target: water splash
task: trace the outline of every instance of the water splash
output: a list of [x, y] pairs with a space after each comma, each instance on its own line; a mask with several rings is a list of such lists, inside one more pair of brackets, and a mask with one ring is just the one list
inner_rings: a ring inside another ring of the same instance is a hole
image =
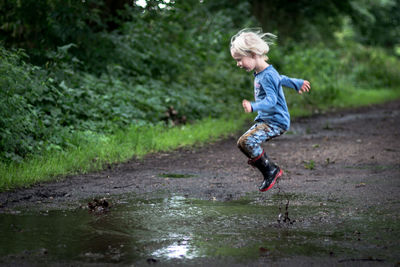
[[[279, 183], [279, 179], [276, 184], [278, 191], [277, 195], [279, 200], [279, 204], [278, 208], [279, 212], [277, 221], [280, 226], [282, 224], [280, 223], [292, 224], [296, 221], [291, 219], [290, 220], [289, 213], [290, 195], [285, 192], [280, 186]], [[283, 205], [285, 208], [284, 214], [282, 214]], [[286, 204], [284, 206], [284, 200], [286, 200]]]

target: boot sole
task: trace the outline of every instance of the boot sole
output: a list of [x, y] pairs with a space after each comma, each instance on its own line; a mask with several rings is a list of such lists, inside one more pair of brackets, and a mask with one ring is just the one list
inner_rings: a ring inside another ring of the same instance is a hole
[[268, 188], [261, 190], [258, 191], [264, 192], [267, 191], [273, 187], [276, 182], [276, 180], [282, 176], [283, 174], [283, 172], [280, 168], [280, 170], [276, 176], [275, 177], [271, 184], [270, 184]]

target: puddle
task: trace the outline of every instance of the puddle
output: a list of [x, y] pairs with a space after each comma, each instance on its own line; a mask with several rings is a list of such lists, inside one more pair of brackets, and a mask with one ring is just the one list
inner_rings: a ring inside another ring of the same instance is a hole
[[[393, 260], [387, 255], [396, 255], [399, 250], [398, 240], [399, 226], [396, 222], [399, 218], [385, 217], [385, 212], [376, 217], [374, 213], [356, 214], [342, 210], [337, 202], [309, 205], [318, 201], [305, 200], [300, 196], [280, 192], [261, 204], [256, 195], [241, 200], [225, 202], [190, 199], [180, 196], [161, 198], [140, 199], [130, 195], [110, 199], [111, 208], [101, 213], [91, 212], [86, 209], [38, 211], [22, 211], [11, 214], [0, 214], [0, 262], [25, 261], [49, 264], [62, 262], [71, 263], [105, 264], [112, 263], [133, 264], [183, 261], [201, 263], [207, 260], [253, 262], [265, 257], [272, 261], [296, 256], [319, 257], [339, 256], [338, 260], [355, 259], [375, 254], [378, 260], [388, 261]], [[378, 246], [387, 246], [383, 253], [375, 251]], [[384, 224], [378, 224], [382, 218], [386, 218]], [[290, 196], [290, 202], [281, 197]]]

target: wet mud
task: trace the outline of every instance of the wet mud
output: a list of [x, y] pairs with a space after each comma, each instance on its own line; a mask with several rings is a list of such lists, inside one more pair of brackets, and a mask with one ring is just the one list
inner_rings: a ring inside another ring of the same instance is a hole
[[256, 191], [263, 178], [257, 170], [247, 164], [246, 158], [237, 148], [236, 143], [240, 133], [206, 146], [150, 155], [141, 160], [133, 159], [127, 163], [114, 165], [105, 171], [61, 178], [58, 182], [41, 183], [30, 188], [0, 193], [0, 266], [40, 266], [44, 265], [65, 266], [156, 265], [259, 266], [267, 264], [279, 266], [322, 264], [345, 266], [392, 266], [400, 263], [400, 212], [400, 100], [386, 104], [325, 114], [294, 120], [290, 132], [263, 145], [265, 150], [284, 171], [284, 175], [272, 189], [263, 193]]

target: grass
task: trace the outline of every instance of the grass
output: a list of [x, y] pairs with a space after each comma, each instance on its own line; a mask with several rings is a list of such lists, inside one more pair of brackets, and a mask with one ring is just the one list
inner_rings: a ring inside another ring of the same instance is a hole
[[309, 160], [309, 161], [304, 162], [304, 166], [306, 169], [313, 170], [315, 167], [315, 162], [313, 160]]
[[346, 90], [342, 91], [341, 97], [337, 98], [334, 102], [333, 105], [340, 108], [343, 107], [358, 107], [373, 104], [377, 104], [400, 98], [400, 89], [394, 90], [396, 89], [385, 89], [360, 89]]
[[63, 178], [64, 176], [72, 174], [83, 173], [102, 169], [109, 164], [117, 162], [124, 162], [134, 157], [140, 158], [149, 153], [172, 150], [181, 147], [192, 146], [214, 141], [219, 138], [223, 138], [243, 128], [244, 122], [249, 119], [248, 115], [243, 114], [227, 119], [223, 118], [219, 119], [204, 119], [194, 124], [176, 127], [170, 127], [158, 125], [154, 126], [142, 126], [144, 127], [133, 126], [125, 131], [121, 131], [113, 135], [107, 136], [91, 133], [92, 137], [87, 141], [83, 142], [79, 147], [63, 152], [52, 152], [40, 157], [36, 157], [26, 160], [22, 163], [0, 164], [0, 191], [3, 191], [19, 187], [28, 186], [38, 182]]
[[[91, 138], [87, 139], [77, 147], [63, 152], [50, 152], [44, 156], [27, 159], [22, 163], [0, 164], [0, 191], [8, 190], [31, 185], [38, 182], [50, 180], [61, 179], [67, 175], [82, 173], [99, 170], [112, 163], [119, 162], [124, 162], [134, 157], [140, 158], [149, 153], [172, 150], [181, 147], [192, 146], [211, 142], [240, 130], [245, 131], [244, 123], [255, 115], [241, 114], [235, 113], [230, 118], [212, 119], [208, 118], [189, 125], [174, 127], [168, 127], [159, 125], [138, 127], [133, 126], [126, 130], [107, 136], [91, 133]], [[400, 90], [375, 89], [377, 90], [361, 90], [343, 91], [340, 97], [328, 106], [324, 106], [325, 109], [336, 107], [342, 108], [359, 106], [379, 103], [400, 98]], [[311, 114], [311, 112], [297, 108], [291, 110], [292, 118]]]

